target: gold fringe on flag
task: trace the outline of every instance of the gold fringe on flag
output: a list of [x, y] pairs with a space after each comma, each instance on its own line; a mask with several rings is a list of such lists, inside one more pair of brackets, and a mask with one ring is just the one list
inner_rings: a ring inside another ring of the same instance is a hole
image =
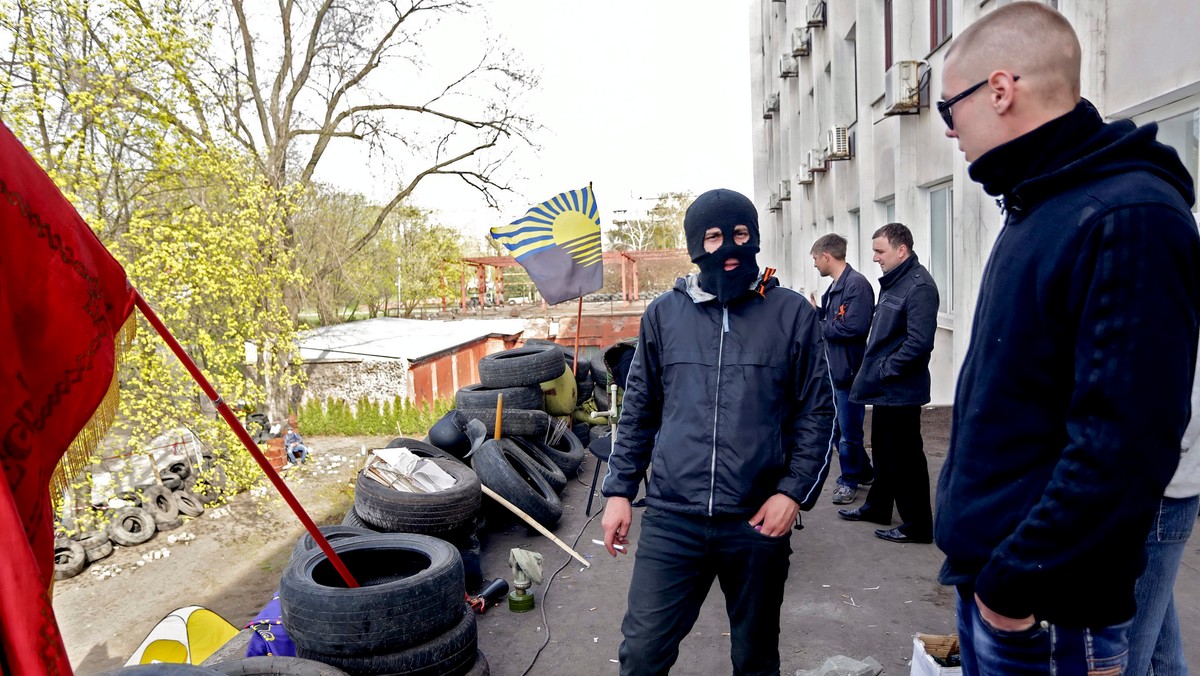
[[114, 337], [114, 365], [112, 378], [108, 390], [90, 419], [70, 445], [55, 468], [50, 483], [51, 499], [57, 512], [65, 495], [71, 488], [72, 481], [89, 462], [116, 418], [119, 401], [119, 389], [118, 380], [121, 361], [136, 334], [137, 322], [137, 313], [132, 311], [129, 317]]

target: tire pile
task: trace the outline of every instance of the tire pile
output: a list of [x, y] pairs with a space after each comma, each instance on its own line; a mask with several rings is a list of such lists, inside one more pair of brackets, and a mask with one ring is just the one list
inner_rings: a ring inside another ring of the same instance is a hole
[[465, 586], [462, 556], [451, 543], [429, 535], [405, 533], [375, 533], [351, 526], [334, 526], [321, 529], [360, 587], [348, 588], [327, 558], [307, 534], [298, 545], [280, 583], [280, 597], [283, 622], [297, 648], [297, 656], [331, 665], [352, 674], [402, 674], [410, 676], [481, 675], [490, 673], [486, 660], [478, 649], [476, 618], [464, 601]]
[[562, 507], [559, 497], [570, 479], [577, 474], [585, 454], [582, 438], [571, 432], [571, 417], [581, 402], [592, 397], [594, 387], [589, 364], [582, 362], [575, 373], [573, 353], [553, 343], [530, 340], [522, 347], [487, 355], [479, 361], [480, 384], [463, 387], [455, 395], [456, 407], [430, 430], [429, 442], [449, 453], [461, 457], [471, 450], [465, 433], [466, 425], [472, 419], [481, 421], [490, 437], [495, 431], [497, 399], [503, 394], [500, 439], [487, 440], [471, 455], [471, 463], [482, 483], [548, 528], [553, 528], [561, 517]]
[[[479, 533], [484, 484], [548, 528], [554, 528], [563, 513], [559, 495], [577, 472], [586, 452], [580, 439], [569, 431], [569, 417], [578, 405], [581, 384], [592, 397], [590, 378], [581, 383], [570, 370], [573, 356], [554, 344], [527, 346], [486, 356], [478, 364], [482, 383], [461, 388], [456, 395], [456, 408], [431, 429], [428, 442], [399, 437], [388, 444], [429, 459], [456, 479], [454, 487], [435, 493], [408, 493], [389, 488], [360, 472], [356, 482], [354, 504], [340, 525], [320, 529], [361, 586], [350, 590], [308, 534], [298, 542], [279, 586], [284, 625], [297, 646], [298, 656], [332, 665], [351, 674], [487, 674], [487, 662], [478, 650], [475, 616], [464, 603], [464, 592], [478, 590], [482, 580]], [[478, 420], [494, 433], [497, 395], [504, 393], [501, 439], [487, 439], [472, 453], [465, 431], [469, 420]]]
[[55, 539], [55, 580], [65, 580], [80, 574], [89, 564], [105, 558], [113, 553], [114, 545], [135, 546], [150, 541], [157, 532], [176, 529], [182, 525], [184, 516], [197, 517], [204, 513], [206, 506], [219, 498], [228, 480], [222, 467], [214, 465], [211, 456], [205, 456], [200, 477], [192, 475], [190, 466], [183, 462], [175, 463], [160, 474], [162, 485], [154, 484], [121, 494], [119, 498], [131, 504], [107, 515], [108, 522], [103, 530], [85, 531], [72, 538], [61, 536]]

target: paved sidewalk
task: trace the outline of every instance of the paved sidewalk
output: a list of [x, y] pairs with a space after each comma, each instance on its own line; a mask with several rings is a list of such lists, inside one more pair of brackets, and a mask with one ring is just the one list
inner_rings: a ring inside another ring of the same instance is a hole
[[[830, 499], [835, 481], [829, 479], [816, 509], [803, 515], [805, 530], [792, 534], [793, 558], [782, 614], [782, 674], [819, 667], [826, 658], [840, 653], [858, 659], [872, 656], [884, 666], [886, 674], [908, 674], [914, 633], [955, 633], [954, 590], [937, 585], [936, 576], [944, 556], [932, 545], [899, 545], [874, 538], [876, 525], [841, 521]], [[630, 555], [613, 559], [591, 539], [603, 539], [599, 516], [590, 522], [583, 514], [595, 460], [589, 455], [579, 477], [569, 485], [563, 497], [565, 515], [554, 533], [569, 544], [578, 538], [577, 550], [591, 557], [592, 567], [587, 570], [541, 536], [513, 523], [484, 537], [484, 578], [500, 576], [512, 580], [506, 562], [510, 547], [523, 546], [545, 555], [546, 580], [566, 563], [553, 582], [535, 587], [539, 607], [527, 614], [511, 614], [503, 604], [480, 617], [480, 645], [496, 675], [517, 676], [525, 672], [550, 628], [550, 641], [529, 673], [544, 676], [617, 674], [616, 659], [641, 510], [636, 510]], [[683, 643], [674, 674], [728, 674], [731, 670], [723, 597], [715, 584], [692, 633]], [[1200, 665], [1200, 588], [1200, 539], [1192, 538], [1181, 569], [1176, 593], [1190, 663]], [[932, 483], [936, 482], [948, 443], [949, 409], [927, 409], [923, 414], [923, 429]], [[598, 497], [594, 509], [604, 506]]]

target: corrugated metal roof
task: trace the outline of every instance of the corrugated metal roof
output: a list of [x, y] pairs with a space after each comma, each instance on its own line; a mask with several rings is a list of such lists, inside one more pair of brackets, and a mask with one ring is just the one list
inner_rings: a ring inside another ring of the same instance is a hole
[[392, 318], [376, 318], [322, 327], [301, 332], [298, 342], [302, 361], [403, 359], [414, 362], [438, 353], [494, 335], [506, 336], [521, 333], [527, 327], [524, 319], [468, 319], [451, 321]]

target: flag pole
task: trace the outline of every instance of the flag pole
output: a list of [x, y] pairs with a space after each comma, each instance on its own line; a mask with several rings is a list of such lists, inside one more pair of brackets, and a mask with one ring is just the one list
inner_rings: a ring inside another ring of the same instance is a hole
[[135, 305], [180, 361], [262, 469], [335, 568], [349, 588], [358, 588], [359, 584], [279, 475], [254, 442], [245, 428], [165, 325], [140, 293], [135, 290]]
[[581, 321], [582, 316], [583, 296], [581, 295], [578, 300], [577, 319], [575, 327], [574, 359], [573, 366], [573, 375], [577, 375], [579, 361], [581, 357], [579, 352]]

